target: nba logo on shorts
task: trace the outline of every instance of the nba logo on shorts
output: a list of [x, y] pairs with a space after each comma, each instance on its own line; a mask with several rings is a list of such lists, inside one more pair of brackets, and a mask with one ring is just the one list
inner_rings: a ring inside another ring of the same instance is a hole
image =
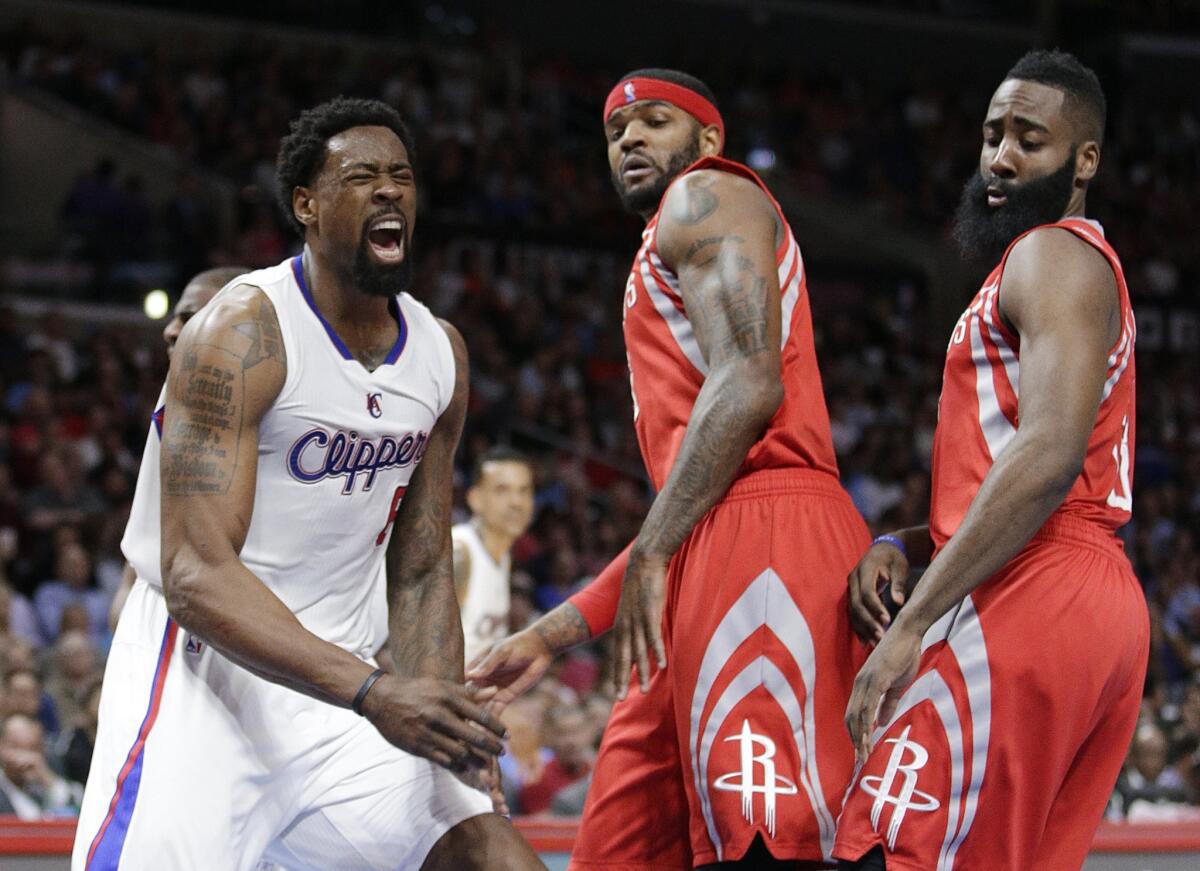
[[381, 397], [381, 393], [372, 393], [367, 395], [367, 408], [372, 417], [376, 418], [380, 418], [382, 414]]
[[634, 85], [632, 82], [627, 82], [624, 87], [624, 94], [626, 103], [633, 103], [636, 99]]
[[194, 636], [189, 634], [185, 644], [185, 651], [190, 654], [198, 654], [202, 652], [203, 644], [199, 639]]

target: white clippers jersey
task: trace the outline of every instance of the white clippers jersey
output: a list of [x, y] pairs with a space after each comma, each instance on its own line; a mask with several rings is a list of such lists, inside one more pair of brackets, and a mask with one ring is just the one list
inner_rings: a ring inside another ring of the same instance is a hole
[[[317, 309], [304, 279], [299, 256], [242, 277], [236, 283], [260, 287], [274, 305], [288, 359], [284, 386], [260, 425], [255, 503], [240, 559], [318, 636], [362, 657], [373, 655], [388, 637], [384, 558], [396, 512], [413, 472], [423, 456], [434, 425], [454, 396], [455, 366], [449, 337], [428, 309], [407, 294], [397, 296], [391, 309], [400, 326], [398, 341], [382, 365], [371, 373], [355, 360]], [[164, 419], [168, 426], [171, 412], [159, 406], [148, 442], [122, 550], [140, 577], [160, 589], [159, 446]]]
[[507, 552], [501, 561], [495, 561], [484, 545], [473, 523], [467, 522], [452, 527], [451, 534], [455, 544], [465, 546], [470, 556], [470, 573], [467, 594], [461, 605], [465, 659], [467, 663], [490, 645], [506, 636], [510, 599], [510, 581], [511, 559]]

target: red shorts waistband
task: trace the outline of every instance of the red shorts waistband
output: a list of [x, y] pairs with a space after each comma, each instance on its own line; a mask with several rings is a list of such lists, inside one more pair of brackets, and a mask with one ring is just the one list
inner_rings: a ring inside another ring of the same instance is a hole
[[735, 480], [721, 501], [725, 502], [765, 495], [775, 495], [785, 493], [805, 493], [850, 499], [836, 476], [823, 471], [806, 468], [782, 468], [755, 471]]
[[1066, 514], [1053, 514], [1034, 535], [1030, 542], [1062, 543], [1090, 547], [1110, 554], [1124, 556], [1124, 544], [1111, 530], [1092, 521]]

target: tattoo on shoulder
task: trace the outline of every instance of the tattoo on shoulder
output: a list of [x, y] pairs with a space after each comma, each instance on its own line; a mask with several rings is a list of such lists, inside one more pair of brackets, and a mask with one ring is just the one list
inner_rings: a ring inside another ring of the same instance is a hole
[[205, 494], [220, 494], [228, 491], [236, 468], [238, 436], [241, 428], [241, 411], [237, 403], [244, 375], [233, 367], [200, 362], [196, 350], [188, 350], [182, 356], [177, 374], [173, 375], [177, 400], [187, 413], [166, 414], [167, 431], [162, 462], [163, 485], [172, 495]]
[[719, 198], [711, 189], [715, 180], [706, 175], [689, 175], [684, 182], [687, 194], [672, 212], [672, 218], [680, 224], [693, 225], [701, 222], [713, 214], [719, 205]]
[[251, 343], [242, 360], [243, 369], [249, 369], [266, 359], [274, 359], [286, 366], [286, 354], [282, 338], [274, 312], [266, 300], [262, 300], [256, 317], [250, 320], [239, 322], [233, 326], [234, 331], [248, 338]]
[[720, 246], [727, 242], [741, 244], [745, 243], [745, 239], [738, 235], [724, 235], [705, 237], [692, 242], [684, 253], [680, 263], [681, 268], [691, 266], [704, 267], [712, 264], [719, 255]]

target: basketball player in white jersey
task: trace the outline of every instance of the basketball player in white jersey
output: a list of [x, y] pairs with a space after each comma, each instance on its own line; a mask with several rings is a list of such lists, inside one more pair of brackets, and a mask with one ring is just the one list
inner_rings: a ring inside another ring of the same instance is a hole
[[[210, 269], [197, 274], [186, 285], [173, 311], [171, 319], [163, 329], [162, 336], [170, 357], [184, 325], [228, 283], [251, 270], [240, 265]], [[165, 393], [165, 383], [153, 413], [137, 489], [157, 490], [160, 434]], [[109, 617], [110, 630], [114, 630], [121, 611], [136, 578], [136, 571], [127, 561], [120, 583], [110, 606]], [[156, 491], [139, 498], [135, 494], [135, 502], [158, 513], [158, 500]], [[131, 523], [126, 528], [127, 535], [131, 530], [136, 537], [140, 524]]]
[[466, 495], [472, 518], [452, 528], [454, 575], [457, 596], [462, 615], [465, 657], [467, 663], [508, 634], [508, 617], [510, 601], [511, 547], [528, 528], [533, 514], [534, 492], [533, 471], [527, 457], [510, 447], [495, 447], [484, 453], [475, 464], [472, 485]]
[[[406, 293], [416, 202], [411, 136], [396, 111], [382, 103], [339, 98], [302, 114], [282, 143], [278, 166], [281, 198], [305, 245], [302, 255], [232, 283], [183, 329], [173, 357], [162, 427], [160, 514], [133, 512], [145, 522], [126, 550], [138, 576], [118, 626], [106, 670], [98, 736], [73, 855], [73, 869], [252, 869], [262, 861], [299, 869], [542, 868], [538, 859], [483, 792], [463, 782], [494, 761], [504, 732], [462, 682], [462, 637], [452, 578], [450, 527], [452, 461], [467, 401], [467, 356], [461, 336]], [[387, 638], [398, 671], [383, 673], [374, 657]]]

